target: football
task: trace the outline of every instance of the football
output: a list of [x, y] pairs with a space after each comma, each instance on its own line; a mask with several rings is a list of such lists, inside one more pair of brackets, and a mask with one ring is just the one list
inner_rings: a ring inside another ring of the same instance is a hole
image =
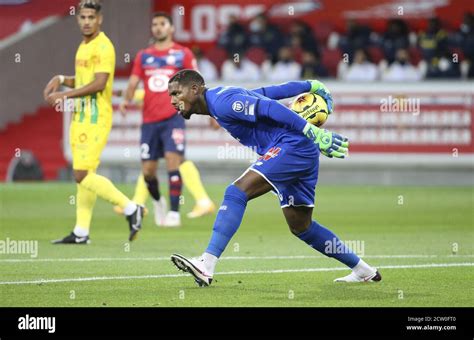
[[290, 105], [290, 109], [292, 110], [301, 116], [307, 121], [312, 124], [319, 127], [323, 125], [326, 121], [328, 117], [328, 108], [325, 100], [320, 96], [316, 94], [312, 93], [303, 93], [296, 97]]

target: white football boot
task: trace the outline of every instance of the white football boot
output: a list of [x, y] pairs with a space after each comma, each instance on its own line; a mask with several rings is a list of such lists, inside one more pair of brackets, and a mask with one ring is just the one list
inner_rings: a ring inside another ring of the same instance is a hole
[[171, 257], [171, 260], [176, 267], [180, 270], [190, 273], [194, 278], [197, 284], [202, 287], [204, 286], [208, 286], [212, 283], [213, 275], [209, 273], [205, 265], [203, 257], [197, 257], [188, 259], [181, 255], [177, 254], [173, 254]]
[[163, 225], [167, 212], [167, 203], [165, 198], [161, 196], [159, 201], [157, 201], [153, 200], [154, 214], [155, 223], [158, 227], [159, 226]]
[[373, 268], [373, 272], [367, 275], [361, 276], [352, 271], [349, 275], [335, 279], [334, 282], [378, 282], [382, 280], [382, 278], [380, 274], [377, 270], [378, 269]]
[[181, 221], [179, 212], [173, 211], [168, 211], [161, 225], [159, 226], [163, 227], [167, 227], [169, 228], [180, 227], [181, 225]]

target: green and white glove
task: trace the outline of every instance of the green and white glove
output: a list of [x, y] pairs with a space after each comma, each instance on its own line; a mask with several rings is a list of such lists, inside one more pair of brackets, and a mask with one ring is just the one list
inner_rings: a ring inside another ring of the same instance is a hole
[[311, 85], [311, 89], [310, 91], [311, 93], [315, 93], [322, 97], [326, 101], [328, 108], [328, 112], [330, 115], [333, 111], [334, 105], [332, 97], [328, 88], [321, 82], [317, 80], [307, 80], [309, 81]]
[[316, 144], [318, 144], [321, 153], [330, 158], [334, 157], [339, 158], [344, 158], [348, 153], [349, 143], [348, 138], [342, 136], [324, 129], [319, 128], [309, 123], [307, 123], [302, 133], [308, 138], [312, 140]]

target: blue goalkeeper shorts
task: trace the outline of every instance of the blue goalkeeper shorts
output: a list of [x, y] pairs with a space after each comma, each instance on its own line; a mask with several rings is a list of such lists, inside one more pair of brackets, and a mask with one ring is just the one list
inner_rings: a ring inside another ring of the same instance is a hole
[[284, 208], [290, 206], [301, 206], [314, 207], [315, 193], [315, 188], [318, 179], [319, 161], [319, 147], [306, 137], [297, 139], [283, 136], [262, 156], [250, 166], [249, 170], [256, 172], [265, 178], [272, 186], [274, 192], [278, 195], [281, 207]]

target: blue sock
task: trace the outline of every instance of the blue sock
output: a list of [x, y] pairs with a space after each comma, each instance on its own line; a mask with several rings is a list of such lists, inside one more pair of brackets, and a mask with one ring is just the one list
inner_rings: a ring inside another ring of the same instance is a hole
[[296, 236], [321, 253], [325, 255], [336, 259], [351, 268], [356, 266], [360, 259], [357, 255], [340, 240], [334, 233], [323, 226], [318, 224], [316, 221], [313, 221], [307, 230], [297, 235]]
[[220, 258], [220, 256], [240, 225], [245, 211], [248, 199], [244, 192], [234, 185], [229, 185], [226, 190], [223, 201], [220, 207], [214, 224], [212, 236], [208, 246], [206, 252]]

